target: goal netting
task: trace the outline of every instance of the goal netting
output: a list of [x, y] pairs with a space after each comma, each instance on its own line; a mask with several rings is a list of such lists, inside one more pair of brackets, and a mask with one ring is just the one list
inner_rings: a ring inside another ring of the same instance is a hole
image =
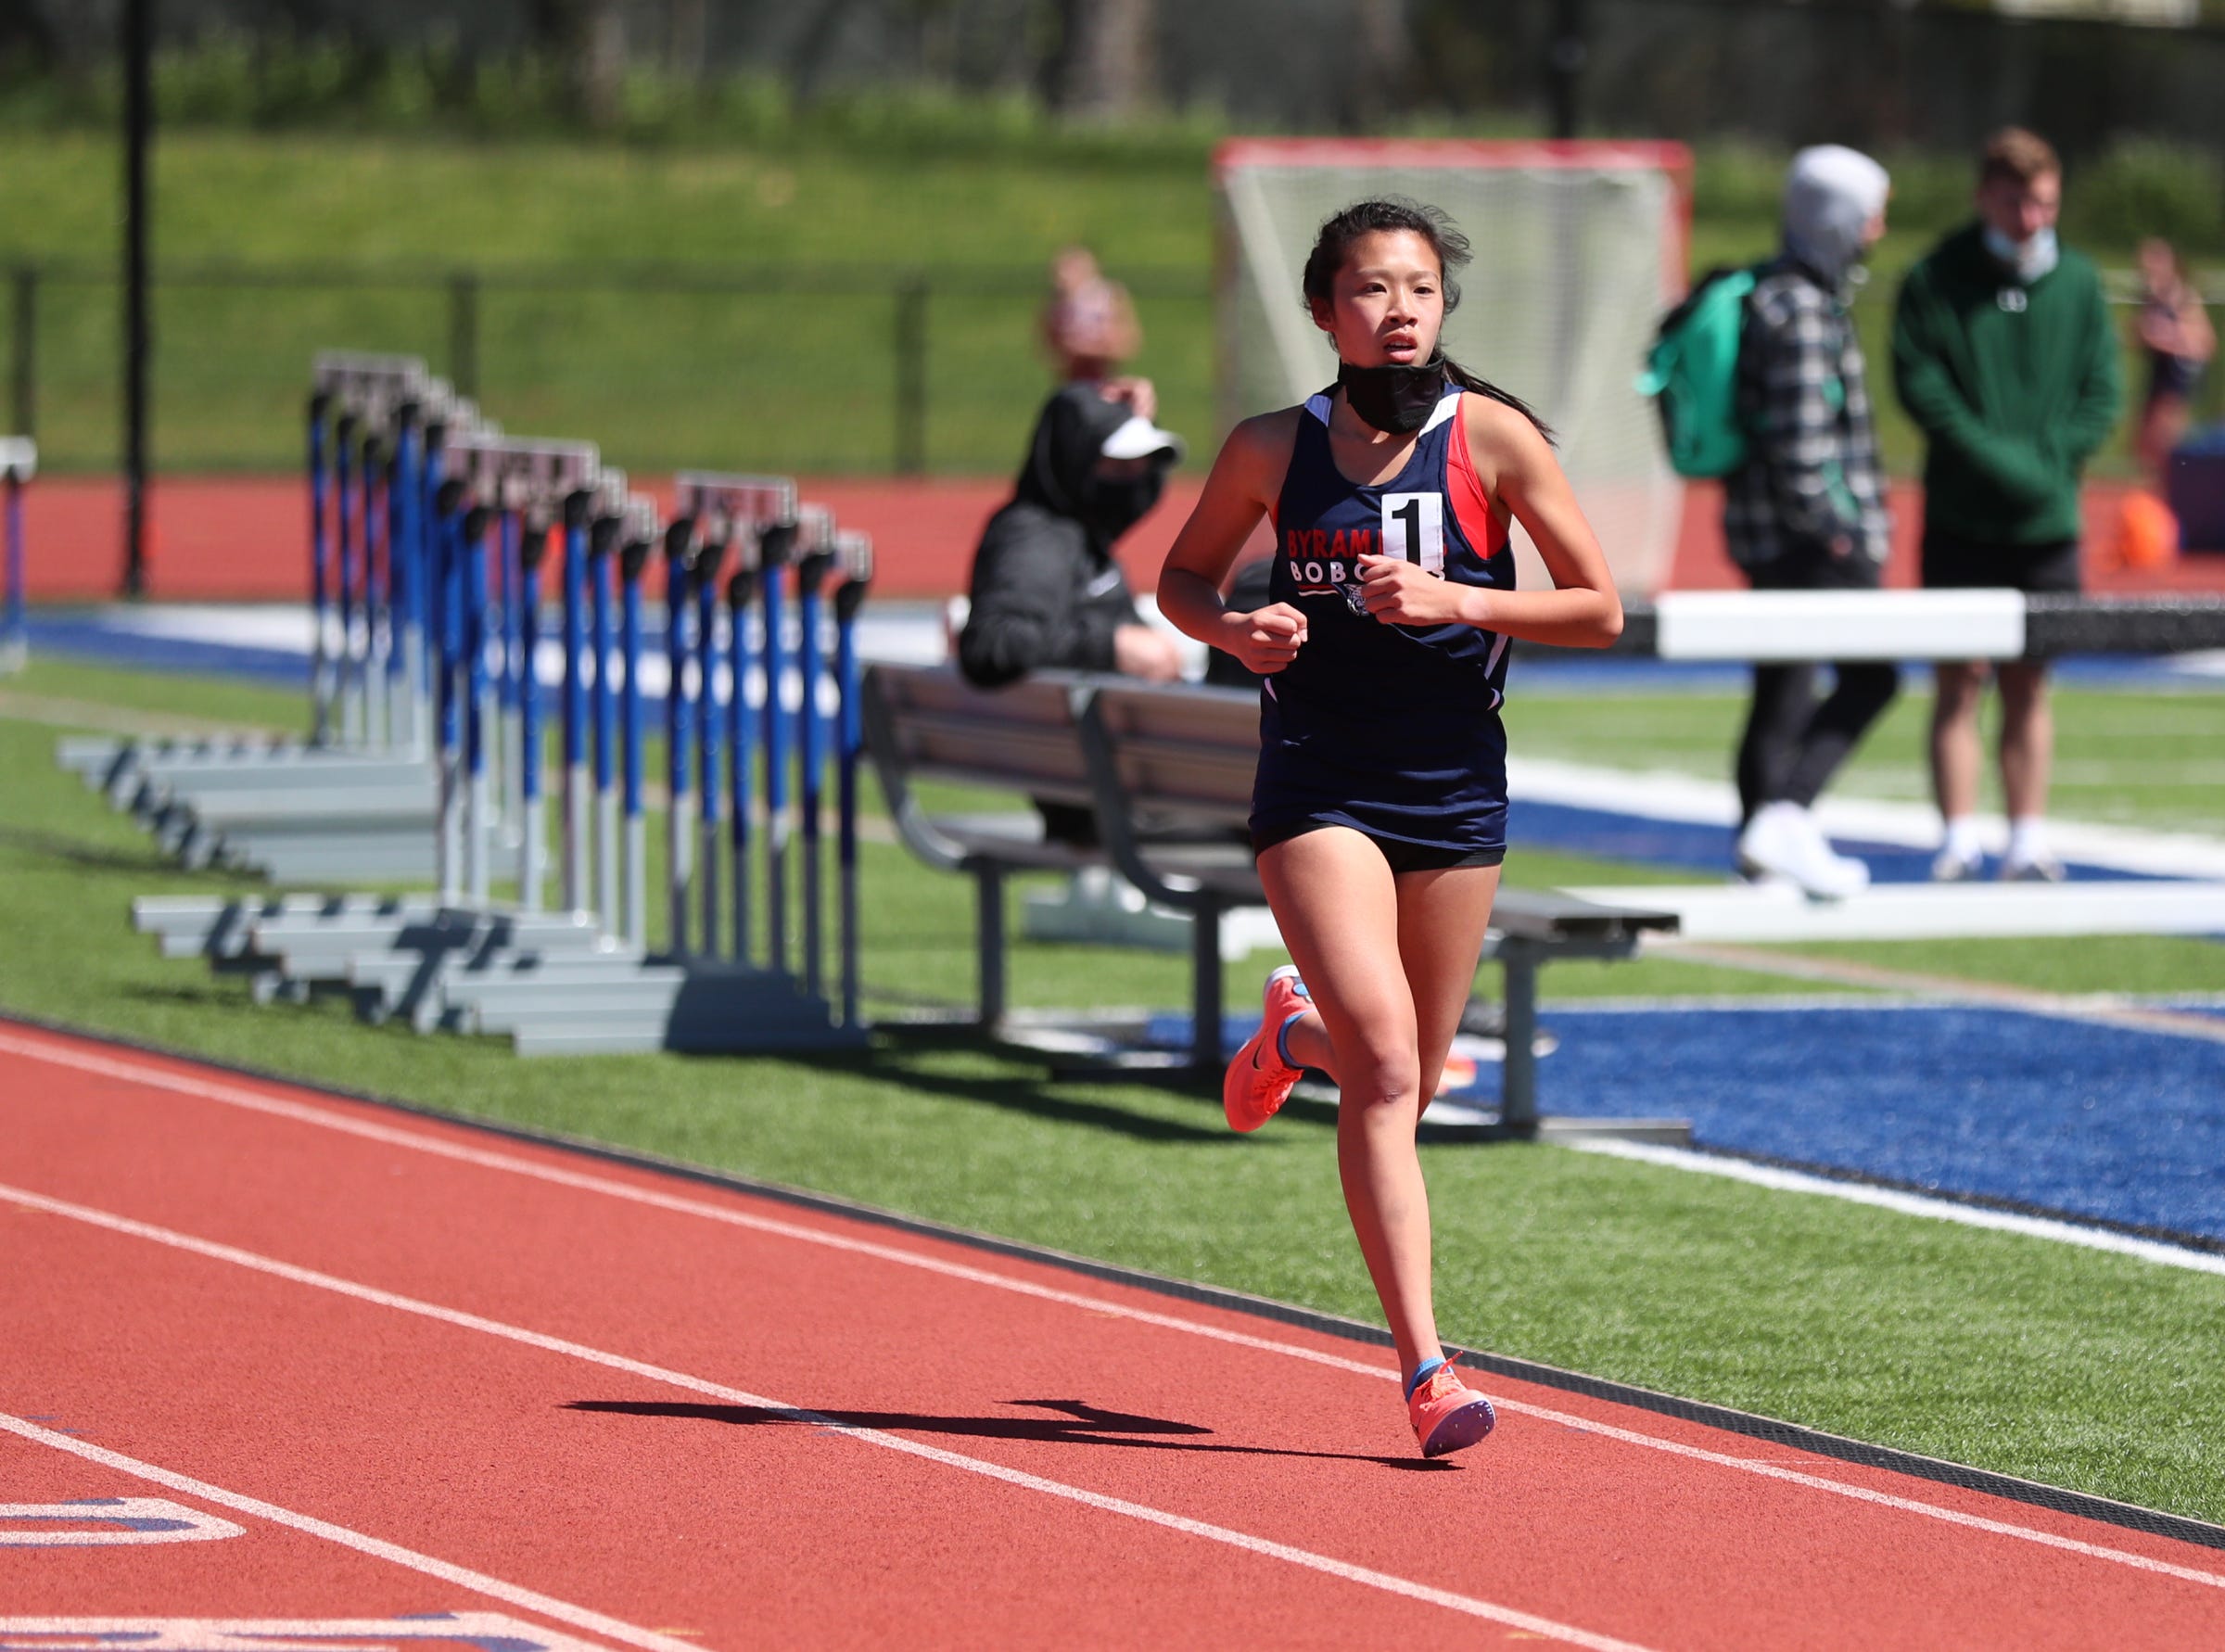
[[[1299, 284], [1304, 261], [1324, 219], [1356, 200], [1390, 193], [1442, 207], [1473, 243], [1474, 261], [1460, 277], [1463, 298], [1444, 325], [1443, 345], [1456, 361], [1528, 400], [1557, 431], [1561, 460], [1625, 595], [1646, 597], [1666, 579], [1682, 515], [1683, 487], [1667, 464], [1655, 413], [1634, 383], [1661, 312], [1685, 291], [1690, 155], [1675, 144], [1344, 140], [1230, 140], [1214, 158], [1221, 250], [1216, 273], [1221, 423], [1300, 400], [1334, 380], [1334, 353], [1307, 313]], [[1545, 583], [1544, 569], [1518, 524], [1514, 536], [1524, 586]]]

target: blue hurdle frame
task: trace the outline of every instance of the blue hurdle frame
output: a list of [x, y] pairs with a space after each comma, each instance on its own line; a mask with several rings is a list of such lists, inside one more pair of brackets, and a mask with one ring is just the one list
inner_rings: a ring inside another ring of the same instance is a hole
[[627, 541], [620, 554], [620, 647], [623, 670], [622, 708], [624, 879], [621, 938], [639, 950], [647, 946], [646, 830], [643, 802], [646, 736], [641, 679], [642, 657], [642, 578], [654, 547], [655, 522], [653, 517]]
[[695, 610], [694, 626], [700, 713], [696, 720], [698, 781], [698, 835], [697, 881], [701, 954], [718, 956], [722, 918], [718, 870], [724, 832], [720, 754], [726, 743], [726, 720], [721, 715], [718, 689], [725, 680], [722, 611], [718, 577], [728, 548], [723, 540], [703, 540], [698, 533], [689, 572]]
[[28, 659], [29, 641], [27, 608], [27, 544], [24, 522], [24, 489], [36, 469], [36, 446], [30, 438], [0, 438], [0, 515], [4, 515], [4, 540], [0, 540], [0, 674], [21, 668]]

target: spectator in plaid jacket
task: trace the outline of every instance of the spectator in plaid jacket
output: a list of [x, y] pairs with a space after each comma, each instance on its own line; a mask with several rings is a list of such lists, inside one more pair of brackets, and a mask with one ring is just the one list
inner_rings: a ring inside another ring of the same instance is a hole
[[[1756, 590], [1867, 590], [1878, 587], [1890, 535], [1861, 349], [1846, 307], [1867, 248], [1883, 234], [1888, 179], [1882, 166], [1851, 149], [1824, 145], [1796, 155], [1786, 184], [1783, 248], [1758, 274], [1748, 303], [1738, 361], [1737, 407], [1750, 443], [1747, 461], [1725, 479], [1724, 535], [1731, 555]], [[1759, 665], [1754, 669], [1753, 699], [1736, 764], [1744, 822], [1736, 848], [1742, 874], [1791, 879], [1812, 896], [1839, 898], [1867, 885], [1867, 867], [1833, 850], [1810, 811], [1824, 785], [1897, 692], [1897, 670], [1888, 663], [1835, 664], [1833, 692], [1819, 698], [1813, 665]]]

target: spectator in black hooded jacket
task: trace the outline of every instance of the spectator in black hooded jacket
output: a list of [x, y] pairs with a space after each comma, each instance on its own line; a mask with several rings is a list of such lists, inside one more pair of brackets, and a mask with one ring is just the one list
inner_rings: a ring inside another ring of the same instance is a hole
[[957, 650], [961, 672], [977, 686], [998, 687], [1036, 669], [1060, 668], [1121, 673], [1161, 682], [1177, 678], [1181, 660], [1172, 638], [1142, 622], [1112, 549], [1117, 540], [1153, 508], [1183, 448], [1178, 438], [1155, 426], [1149, 382], [1130, 379], [1104, 385], [1083, 381], [1062, 388], [1042, 408], [1012, 499], [989, 520], [976, 553], [970, 582], [970, 613]]

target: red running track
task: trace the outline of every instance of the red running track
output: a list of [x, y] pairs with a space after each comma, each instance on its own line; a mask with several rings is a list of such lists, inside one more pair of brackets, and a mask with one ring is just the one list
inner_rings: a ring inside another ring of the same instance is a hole
[[1504, 1421], [1493, 1440], [1445, 1465], [1419, 1464], [1383, 1355], [1353, 1342], [980, 1249], [321, 1094], [0, 1022], [0, 1493], [15, 1506], [147, 1496], [239, 1527], [239, 1535], [127, 1546], [9, 1546], [0, 1506], [0, 1646], [40, 1644], [26, 1624], [92, 1618], [342, 1620], [487, 1611], [587, 1645], [678, 1648], [855, 1645], [1405, 1646], [1540, 1640], [1596, 1647], [2213, 1647], [2225, 1643], [2225, 1555], [2194, 1544], [1820, 1455], [1557, 1389], [1490, 1379]]
[[[308, 590], [306, 485], [295, 477], [159, 477], [150, 489], [152, 540], [148, 593], [162, 600], [306, 601]], [[802, 497], [828, 505], [843, 524], [872, 534], [878, 559], [876, 588], [882, 598], [942, 598], [965, 591], [973, 549], [985, 521], [1010, 495], [1010, 481], [1000, 477], [915, 479], [838, 477], [803, 479]], [[121, 578], [122, 492], [113, 477], [40, 477], [26, 494], [27, 589], [32, 602], [99, 602], [115, 596]], [[2101, 482], [2085, 489], [2085, 581], [2096, 593], [2151, 594], [2168, 591], [2225, 591], [2225, 555], [2190, 553], [2169, 569], [2152, 572], [2112, 567], [2100, 549], [2112, 542], [2123, 485]], [[1723, 549], [1720, 489], [1703, 482], [1689, 486], [1669, 585], [1677, 589], [1727, 589], [1744, 583]], [[1120, 545], [1120, 560], [1137, 590], [1152, 590], [1164, 554], [1202, 489], [1202, 478], [1185, 474], [1171, 479], [1165, 499]], [[1888, 586], [1915, 583], [1921, 490], [1904, 482], [1893, 486], [1895, 540], [1886, 575]], [[669, 505], [669, 481], [642, 482]]]

